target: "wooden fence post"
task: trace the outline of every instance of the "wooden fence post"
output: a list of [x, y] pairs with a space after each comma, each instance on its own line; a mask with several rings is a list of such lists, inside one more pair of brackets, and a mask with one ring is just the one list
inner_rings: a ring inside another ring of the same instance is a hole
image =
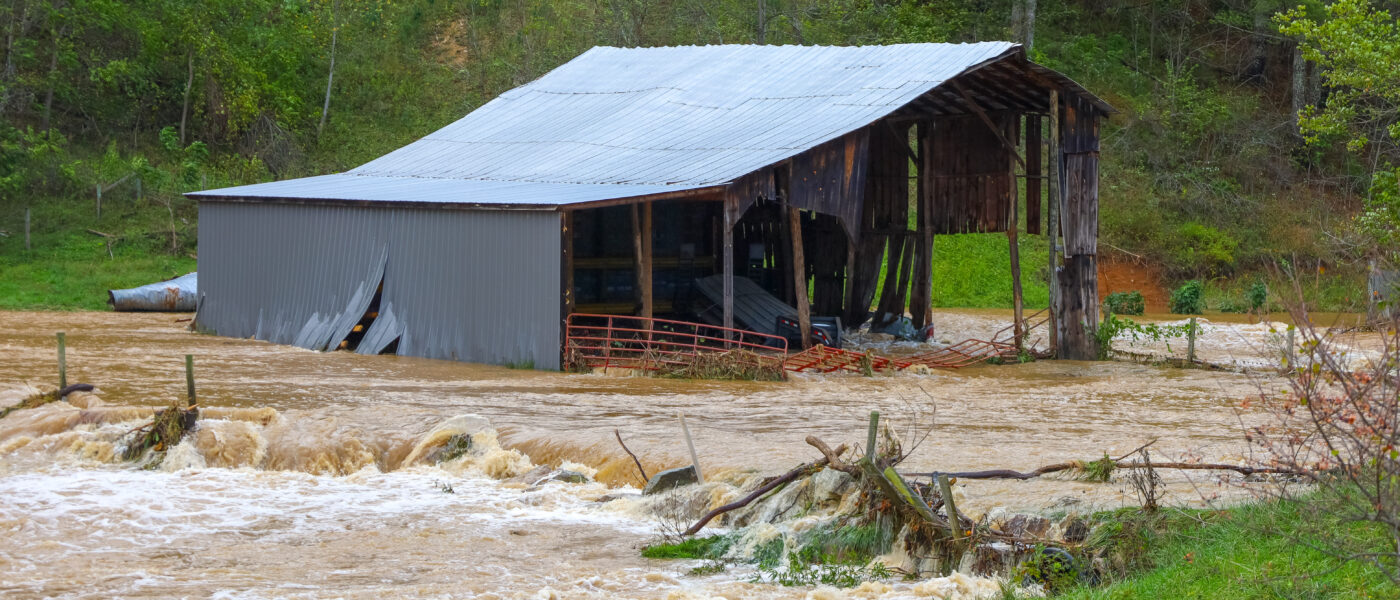
[[185, 372], [186, 378], [188, 406], [193, 407], [197, 404], [193, 365], [193, 357], [189, 354], [185, 354]]
[[24, 221], [25, 250], [27, 251], [31, 250], [31, 240], [30, 236], [31, 226], [31, 209], [26, 206]]
[[59, 389], [67, 388], [66, 365], [66, 341], [64, 332], [59, 332], [56, 334], [58, 349]]
[[938, 474], [938, 485], [942, 496], [949, 521], [950, 528], [955, 541], [960, 547], [964, 537], [959, 515], [955, 505], [949, 479], [946, 474]]
[[1195, 355], [1197, 328], [1197, 321], [1196, 317], [1192, 317], [1189, 322], [1188, 331], [1188, 345], [1187, 356], [1188, 362], [1194, 363], [1195, 359]]
[[873, 462], [875, 455], [875, 449], [877, 441], [877, 436], [879, 416], [879, 411], [872, 411], [870, 417], [867, 441], [866, 456]]
[[697, 483], [702, 484], [704, 483], [702, 472], [691, 434], [689, 430], [683, 413], [678, 413], [680, 421], [692, 461], [692, 465], [696, 475]]
[[1286, 368], [1291, 369], [1295, 368], [1296, 363], [1295, 344], [1295, 328], [1291, 325], [1287, 331], [1285, 354]]
[[102, 203], [102, 187], [99, 182], [96, 186], [96, 218], [100, 219], [101, 215]]

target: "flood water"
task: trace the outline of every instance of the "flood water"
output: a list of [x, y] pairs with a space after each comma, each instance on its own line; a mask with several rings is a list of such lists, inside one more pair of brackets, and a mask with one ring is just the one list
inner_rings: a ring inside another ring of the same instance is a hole
[[[597, 501], [640, 480], [613, 435], [616, 429], [650, 472], [690, 462], [676, 414], [686, 414], [705, 475], [721, 500], [758, 474], [773, 475], [820, 456], [802, 440], [813, 434], [832, 444], [863, 442], [869, 411], [878, 409], [907, 444], [925, 438], [900, 470], [1034, 469], [1042, 464], [1123, 454], [1153, 439], [1154, 457], [1239, 462], [1249, 453], [1240, 431], [1261, 416], [1238, 409], [1243, 398], [1275, 383], [1259, 375], [1162, 368], [1130, 363], [1049, 361], [900, 376], [799, 376], [781, 383], [704, 382], [536, 372], [411, 358], [330, 353], [189, 333], [173, 314], [0, 312], [0, 407], [57, 384], [54, 332], [67, 332], [69, 381], [93, 383], [98, 391], [0, 419], [0, 596], [17, 597], [369, 598], [373, 597], [802, 598], [810, 591], [749, 583], [742, 570], [706, 576], [687, 575], [691, 563], [642, 559], [637, 549], [656, 539], [660, 522], [630, 500]], [[1125, 486], [1046, 478], [1032, 481], [962, 481], [960, 507], [975, 516], [989, 511], [1082, 512], [1136, 503]], [[114, 457], [122, 434], [184, 395], [183, 355], [194, 354], [202, 421], [195, 433], [171, 451], [160, 470], [140, 470]], [[445, 466], [420, 464], [421, 449], [451, 418], [478, 414], [494, 425], [500, 447], [471, 460]], [[1167, 503], [1200, 504], [1207, 499], [1231, 500], [1248, 493], [1199, 471], [1162, 474], [1171, 484]], [[598, 483], [527, 486], [506, 480], [536, 464], [566, 463], [597, 476]], [[941, 311], [939, 336], [975, 336], [1006, 324], [995, 311]], [[911, 597], [934, 594], [909, 583], [850, 597]]]

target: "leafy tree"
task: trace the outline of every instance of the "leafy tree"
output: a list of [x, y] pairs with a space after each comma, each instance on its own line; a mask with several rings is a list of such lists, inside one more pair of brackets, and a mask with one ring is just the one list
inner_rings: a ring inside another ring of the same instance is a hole
[[1338, 0], [1325, 7], [1325, 18], [1312, 18], [1303, 7], [1296, 8], [1277, 17], [1282, 32], [1297, 37], [1304, 57], [1319, 64], [1324, 78], [1331, 91], [1325, 106], [1308, 106], [1300, 117], [1300, 126], [1308, 141], [1315, 143], [1343, 140], [1350, 150], [1362, 156], [1369, 166], [1371, 184], [1363, 210], [1357, 221], [1360, 230], [1374, 242], [1382, 255], [1394, 258], [1400, 245], [1400, 193], [1397, 189], [1395, 164], [1400, 163], [1400, 70], [1400, 28], [1391, 12], [1364, 0]]

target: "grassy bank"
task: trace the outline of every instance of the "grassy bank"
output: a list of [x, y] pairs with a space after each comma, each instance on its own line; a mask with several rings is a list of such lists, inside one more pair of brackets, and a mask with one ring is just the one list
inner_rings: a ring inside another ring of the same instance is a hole
[[1306, 533], [1324, 527], [1382, 551], [1385, 545], [1376, 529], [1329, 520], [1327, 513], [1304, 503], [1264, 501], [1218, 511], [1165, 509], [1151, 515], [1131, 509], [1096, 516], [1102, 524], [1090, 538], [1091, 549], [1111, 570], [1105, 585], [1067, 589], [1061, 597], [1087, 600], [1181, 598], [1400, 598], [1400, 591], [1377, 569], [1355, 562], [1345, 562], [1311, 546], [1319, 541]]
[[24, 236], [24, 204], [20, 198], [0, 204], [0, 230], [8, 234], [0, 238], [0, 309], [107, 310], [107, 291], [152, 283], [196, 270], [195, 254], [197, 210], [193, 202], [179, 197], [168, 209], [163, 202], [146, 196], [137, 201], [132, 191], [110, 193], [104, 200], [103, 215], [98, 219], [94, 203], [52, 200], [32, 202], [30, 220], [30, 249], [26, 250]]

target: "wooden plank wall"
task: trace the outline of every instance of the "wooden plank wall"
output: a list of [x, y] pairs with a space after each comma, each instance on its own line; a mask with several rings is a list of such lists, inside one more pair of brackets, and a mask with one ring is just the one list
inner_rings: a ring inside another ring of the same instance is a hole
[[1099, 316], [1097, 287], [1096, 254], [1098, 227], [1098, 183], [1099, 115], [1097, 110], [1080, 97], [1067, 96], [1061, 111], [1061, 165], [1063, 196], [1061, 207], [1065, 260], [1058, 273], [1061, 308], [1057, 322], [1060, 358], [1076, 360], [1094, 360], [1099, 355], [1096, 334]]
[[789, 203], [797, 208], [838, 217], [853, 240], [859, 240], [861, 216], [866, 183], [869, 128], [863, 128], [842, 137], [820, 145], [791, 159], [791, 174]]
[[[974, 116], [940, 117], [931, 123], [929, 143], [929, 172], [926, 186], [931, 199], [932, 225], [934, 234], [1005, 232], [1011, 213], [1011, 196], [1014, 189], [1007, 166], [1011, 163], [1011, 153], [979, 118]], [[1008, 139], [1014, 139], [1016, 115], [1008, 111], [988, 114], [1003, 130]]]
[[[880, 283], [879, 276], [887, 249], [893, 257], [886, 278], [897, 281], [899, 258], [903, 254], [906, 240], [910, 235], [908, 228], [909, 184], [909, 159], [907, 150], [908, 126], [887, 126], [877, 124], [870, 128], [868, 142], [868, 174], [861, 222], [861, 234], [855, 255], [853, 284], [849, 290], [843, 322], [848, 327], [858, 327], [865, 321]], [[889, 299], [881, 298], [881, 307], [893, 303]], [[885, 289], [894, 289], [897, 285], [892, 282]], [[898, 302], [902, 312], [903, 304], [902, 297]]]

